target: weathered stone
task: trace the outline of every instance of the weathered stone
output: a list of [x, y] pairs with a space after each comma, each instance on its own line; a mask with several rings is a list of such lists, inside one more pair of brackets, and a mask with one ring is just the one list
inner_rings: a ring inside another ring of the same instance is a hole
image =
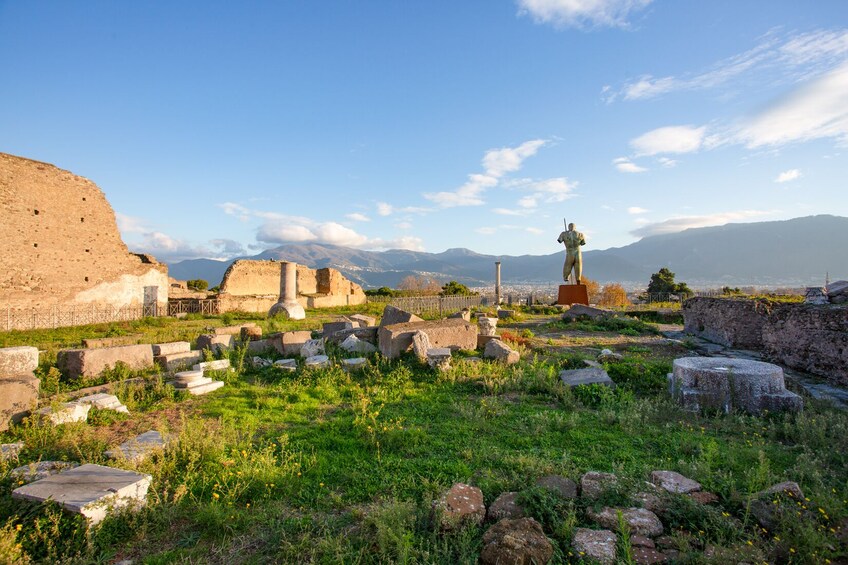
[[553, 555], [553, 546], [547, 538], [540, 524], [531, 518], [520, 518], [516, 519], [503, 519], [488, 530], [483, 537], [483, 547], [479, 561], [483, 565], [543, 565], [549, 562]]
[[540, 478], [536, 481], [535, 485], [555, 492], [565, 499], [577, 499], [577, 484], [571, 479], [558, 475], [551, 475]]
[[526, 516], [526, 511], [521, 505], [517, 503], [518, 492], [505, 492], [500, 495], [488, 508], [487, 516], [490, 521], [497, 521], [505, 518], [512, 519], [520, 518]]
[[355, 353], [368, 354], [376, 352], [377, 350], [376, 346], [369, 342], [361, 340], [354, 334], [350, 334], [346, 339], [339, 344], [340, 348], [350, 353]]
[[[660, 491], [650, 492], [642, 491], [632, 495], [631, 499], [634, 504], [639, 504], [644, 508], [656, 514], [661, 514], [667, 510], [667, 503], [665, 499], [659, 495]], [[655, 489], [659, 488], [651, 485]]]
[[321, 368], [330, 366], [329, 356], [324, 355], [315, 355], [306, 358], [304, 364], [307, 367], [317, 368]]
[[[803, 492], [797, 483], [788, 481], [773, 485], [766, 489], [755, 494], [749, 504], [749, 511], [762, 527], [770, 531], [775, 529], [783, 516], [794, 516], [797, 510], [796, 503], [805, 501]], [[782, 501], [781, 496], [790, 500], [789, 505]]]
[[828, 304], [829, 302], [827, 292], [824, 287], [808, 287], [805, 293], [804, 302], [805, 304], [820, 305]]
[[832, 298], [838, 296], [848, 296], [848, 281], [844, 280], [840, 280], [829, 284], [826, 288], [828, 297]]
[[622, 519], [628, 525], [630, 532], [639, 535], [649, 537], [655, 537], [663, 534], [663, 525], [657, 516], [652, 512], [644, 508], [620, 508], [604, 507], [598, 512], [593, 511], [591, 508], [587, 509], [588, 516], [595, 522], [605, 528], [618, 531], [618, 513], [621, 512]]
[[251, 323], [249, 324], [244, 324], [227, 326], [217, 327], [212, 330], [213, 334], [220, 336], [224, 335], [237, 336], [241, 336], [243, 329], [248, 328], [259, 328], [261, 333], [261, 328], [256, 324]]
[[233, 335], [226, 334], [222, 335], [204, 334], [197, 337], [197, 350], [203, 350], [208, 349], [217, 354], [224, 350], [233, 348], [235, 345], [235, 339]]
[[452, 356], [450, 348], [430, 348], [427, 352], [426, 360], [429, 367], [441, 371], [445, 371], [450, 369]]
[[376, 318], [374, 317], [362, 314], [355, 314], [348, 317], [354, 324], [361, 328], [363, 328], [371, 326], [375, 326], [376, 322]]
[[158, 431], [152, 430], [139, 435], [121, 444], [115, 448], [105, 451], [104, 455], [111, 459], [122, 459], [134, 463], [139, 463], [155, 451], [164, 449], [167, 445], [166, 438]]
[[651, 539], [645, 536], [639, 535], [630, 535], [630, 542], [632, 547], [638, 547], [655, 548], [656, 546], [655, 542]]
[[611, 387], [615, 387], [614, 383], [605, 370], [598, 368], [590, 368], [581, 369], [565, 370], [560, 372], [559, 376], [564, 384], [571, 387], [581, 385], [598, 384]]
[[380, 329], [392, 325], [414, 322], [419, 322], [424, 321], [420, 317], [390, 305], [387, 305], [384, 309], [379, 326]]
[[126, 335], [101, 338], [86, 338], [82, 339], [82, 348], [96, 348], [109, 347], [138, 344], [145, 337], [144, 334], [130, 334]]
[[576, 528], [574, 534], [571, 545], [576, 552], [589, 558], [597, 561], [603, 565], [611, 565], [615, 564], [617, 538], [616, 534], [608, 530], [593, 530], [585, 528]]
[[596, 499], [606, 490], [616, 485], [618, 480], [615, 474], [590, 471], [584, 474], [580, 479], [581, 493], [584, 498], [591, 499]]
[[673, 363], [673, 372], [669, 379], [670, 392], [685, 409], [695, 411], [709, 409], [720, 410], [728, 412], [734, 409], [740, 409], [757, 415], [764, 410], [774, 410], [785, 408], [800, 410], [804, 401], [797, 395], [785, 389], [783, 370], [778, 366], [764, 362], [742, 359], [696, 357], [677, 358]]
[[350, 372], [353, 371], [358, 370], [366, 366], [369, 361], [365, 358], [350, 358], [346, 359], [343, 359], [341, 363], [343, 369]]
[[280, 359], [273, 362], [273, 366], [291, 370], [296, 370], [297, 366], [297, 361], [294, 359]]
[[386, 326], [381, 329], [379, 340], [380, 351], [386, 358], [396, 358], [412, 347], [412, 337], [416, 331], [421, 330], [427, 334], [432, 347], [448, 347], [454, 350], [472, 350], [476, 348], [477, 334], [477, 327], [460, 319], [443, 319], [445, 320], [411, 322]]
[[487, 359], [491, 359], [510, 365], [517, 363], [520, 359], [520, 354], [500, 340], [491, 340], [486, 345], [482, 356]]
[[57, 461], [46, 461], [33, 462], [13, 469], [8, 473], [18, 484], [34, 482], [79, 466], [77, 462]]
[[198, 382], [204, 379], [204, 371], [199, 369], [188, 371], [182, 371], [174, 374], [172, 381], [181, 385], [186, 385]]
[[223, 387], [225, 383], [222, 381], [215, 381], [210, 379], [210, 382], [190, 386], [183, 389], [190, 394], [196, 396], [203, 395]]
[[260, 368], [269, 367], [273, 365], [272, 361], [258, 356], [254, 356], [251, 361], [253, 368]]
[[356, 327], [351, 329], [339, 331], [326, 339], [327, 342], [336, 344], [340, 344], [346, 340], [349, 336], [353, 335], [359, 340], [375, 345], [378, 343], [378, 332], [379, 328], [376, 326], [368, 326], [366, 327]]
[[68, 423], [83, 422], [87, 420], [88, 413], [91, 407], [90, 405], [81, 404], [73, 402], [63, 404], [56, 408], [48, 406], [38, 410], [37, 414], [43, 417], [44, 421], [50, 422], [54, 426]]
[[483, 522], [486, 512], [482, 491], [476, 487], [461, 483], [456, 483], [449, 490], [445, 492], [439, 500], [434, 502], [434, 509], [440, 521], [441, 530], [450, 530], [458, 527], [462, 524], [471, 524], [478, 525]]
[[292, 331], [282, 333], [280, 337], [281, 355], [295, 355], [300, 354], [300, 352], [305, 343], [311, 340], [311, 331], [301, 330], [303, 331]]
[[323, 339], [312, 339], [303, 344], [300, 351], [300, 355], [305, 358], [314, 357], [314, 356], [323, 355], [325, 351], [324, 343]]
[[16, 499], [43, 502], [49, 499], [69, 511], [81, 514], [93, 525], [102, 521], [112, 509], [138, 504], [143, 504], [151, 481], [152, 476], [93, 464], [86, 464], [15, 489], [11, 496]]
[[257, 325], [252, 325], [250, 326], [242, 326], [239, 336], [242, 343], [249, 342], [261, 340], [263, 333], [262, 328]]
[[18, 423], [36, 407], [38, 400], [40, 381], [30, 373], [13, 376], [0, 376], [0, 389], [2, 393], [0, 397], [0, 431], [6, 431], [11, 423]]
[[83, 377], [96, 377], [106, 370], [115, 367], [119, 362], [131, 369], [136, 370], [150, 368], [153, 364], [153, 355], [151, 345], [147, 344], [115, 347], [107, 347], [95, 349], [66, 349], [58, 351], [57, 360], [57, 365], [64, 375], [72, 379]]
[[471, 322], [471, 315], [470, 310], [464, 309], [460, 311], [449, 315], [448, 314], [447, 318], [455, 318], [462, 319], [467, 322]]
[[174, 372], [184, 368], [189, 367], [201, 361], [204, 357], [204, 351], [186, 351], [155, 356], [154, 361], [164, 370], [168, 372]]
[[491, 341], [496, 340], [500, 340], [500, 337], [496, 335], [479, 335], [478, 333], [477, 340], [477, 349], [485, 349], [486, 345]]
[[701, 490], [701, 484], [676, 472], [663, 470], [656, 470], [651, 472], [651, 482], [655, 485], [669, 492], [679, 494], [685, 494]]
[[659, 563], [665, 563], [669, 557], [665, 554], [653, 548], [645, 547], [632, 547], [632, 554], [634, 562], [639, 565], [653, 565]]
[[216, 371], [229, 369], [231, 368], [231, 364], [229, 359], [218, 359], [199, 363], [192, 366], [192, 370], [197, 371]]
[[273, 350], [282, 352], [282, 346], [279, 335], [276, 336], [255, 340], [248, 342], [248, 350], [252, 353], [267, 353]]
[[427, 361], [427, 354], [431, 346], [428, 335], [423, 331], [419, 330], [412, 333], [412, 348], [415, 355], [420, 361]]
[[17, 459], [20, 453], [26, 445], [22, 442], [17, 442], [15, 443], [0, 444], [0, 461], [8, 461], [13, 459]]
[[352, 321], [346, 320], [331, 322], [323, 324], [323, 337], [326, 338], [336, 333], [336, 332], [351, 329], [358, 327], [358, 323], [356, 326]]
[[478, 322], [479, 334], [485, 336], [495, 336], [497, 327], [498, 318], [488, 317], [479, 317]]
[[592, 319], [615, 316], [614, 312], [607, 310], [581, 304], [574, 304], [565, 312], [561, 316], [563, 320], [571, 320], [577, 318], [584, 317]]
[[516, 315], [516, 311], [512, 309], [498, 309], [497, 314], [498, 319], [510, 318], [515, 318]]
[[152, 351], [154, 356], [164, 356], [173, 354], [189, 352], [191, 343], [183, 340], [178, 342], [172, 342], [152, 345]]
[[609, 349], [603, 349], [598, 357], [598, 362], [614, 362], [619, 361], [623, 359], [623, 355], [616, 353]]
[[[215, 381], [210, 378], [204, 376], [204, 371], [198, 368], [192, 371], [186, 371], [175, 374], [171, 384], [176, 388], [187, 392], [192, 395], [202, 395], [215, 390], [224, 386], [224, 381]], [[199, 367], [204, 364], [194, 366]]]
[[95, 408], [107, 410], [112, 410], [124, 413], [130, 413], [126, 406], [121, 403], [117, 396], [105, 393], [96, 393], [98, 394], [89, 395], [76, 399], [76, 402], [82, 404], [87, 404]]
[[37, 347], [23, 346], [0, 348], [0, 379], [6, 376], [25, 374], [32, 373], [38, 366], [38, 351]]

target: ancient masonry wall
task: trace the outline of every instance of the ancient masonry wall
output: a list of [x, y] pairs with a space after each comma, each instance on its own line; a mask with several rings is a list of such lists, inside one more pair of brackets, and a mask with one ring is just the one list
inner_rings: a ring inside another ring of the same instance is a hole
[[727, 346], [760, 350], [770, 359], [789, 367], [821, 376], [836, 384], [848, 385], [848, 305], [769, 304], [741, 299], [729, 299], [698, 297], [686, 301], [683, 306], [685, 331]]
[[[238, 260], [232, 264], [225, 274], [221, 286], [221, 291], [218, 298], [220, 312], [239, 310], [257, 312], [267, 312], [279, 299], [284, 276], [281, 261]], [[362, 304], [366, 302], [366, 297], [360, 286], [348, 280], [336, 269], [326, 268], [315, 270], [302, 265], [297, 265], [297, 278], [298, 302], [305, 308], [316, 308]]]
[[4, 220], [0, 223], [0, 307], [27, 309], [89, 305], [117, 307], [155, 304], [166, 308], [169, 288], [166, 266], [158, 263], [152, 257], [130, 253], [120, 237], [114, 212], [100, 189], [91, 181], [49, 164], [0, 153], [0, 212]]

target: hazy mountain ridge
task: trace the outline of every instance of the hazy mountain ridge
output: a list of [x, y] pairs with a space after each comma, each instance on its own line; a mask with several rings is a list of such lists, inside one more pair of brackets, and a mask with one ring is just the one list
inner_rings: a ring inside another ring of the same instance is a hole
[[[676, 273], [678, 279], [703, 286], [752, 284], [765, 285], [793, 285], [822, 284], [826, 271], [830, 271], [831, 279], [848, 278], [848, 218], [826, 215], [818, 215], [783, 221], [762, 222], [689, 229], [681, 232], [647, 237], [624, 247], [584, 251], [584, 275], [600, 282], [620, 282], [646, 285], [652, 273], [665, 265]], [[364, 287], [397, 286], [406, 276], [426, 274], [443, 281], [454, 280], [473, 286], [493, 285], [495, 261], [502, 261], [502, 279], [505, 284], [558, 284], [564, 257], [563, 250], [547, 255], [497, 256], [480, 254], [467, 249], [455, 248], [439, 253], [393, 250], [375, 252], [321, 244], [289, 244], [270, 249], [251, 257], [240, 257], [236, 259], [270, 259], [294, 261], [312, 268], [333, 267]], [[217, 285], [232, 262], [197, 259], [170, 264], [171, 276], [178, 279], [202, 278]]]

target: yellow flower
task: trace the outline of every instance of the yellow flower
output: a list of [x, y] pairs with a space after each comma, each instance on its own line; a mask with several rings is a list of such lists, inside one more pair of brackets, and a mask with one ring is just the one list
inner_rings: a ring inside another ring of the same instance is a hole
[[795, 549], [790, 547], [789, 551], [791, 552], [789, 553], [794, 553], [792, 554], [796, 553]]
[[220, 498], [219, 494], [217, 493], [212, 493], [213, 498], [217, 500], [218, 499]]
[[782, 539], [778, 536], [774, 536], [774, 540], [779, 542]]
[[324, 483], [322, 482], [320, 482], [319, 485], [320, 487], [324, 487]]
[[299, 477], [303, 474], [300, 472], [298, 472], [297, 475]]
[[22, 527], [22, 524], [17, 524], [16, 526], [16, 530], [19, 531], [21, 531]]

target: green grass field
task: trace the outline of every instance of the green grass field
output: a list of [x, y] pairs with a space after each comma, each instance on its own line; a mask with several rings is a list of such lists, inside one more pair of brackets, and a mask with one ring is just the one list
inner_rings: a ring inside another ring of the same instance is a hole
[[[554, 562], [580, 562], [570, 545], [573, 528], [589, 525], [585, 507], [624, 503], [655, 468], [679, 471], [719, 496], [720, 505], [707, 507], [673, 496], [664, 522], [681, 547], [679, 563], [722, 563], [726, 553], [704, 554], [709, 544], [752, 562], [835, 563], [846, 559], [845, 528], [848, 487], [848, 415], [808, 400], [804, 413], [758, 417], [741, 414], [696, 415], [680, 411], [663, 393], [672, 358], [688, 354], [665, 343], [650, 325], [633, 320], [604, 326], [587, 322], [561, 323], [554, 316], [526, 315], [506, 330], [521, 338], [522, 362], [510, 368], [457, 355], [450, 370], [438, 374], [410, 357], [391, 362], [374, 355], [365, 369], [352, 375], [335, 368], [287, 373], [273, 367], [220, 375], [228, 385], [206, 397], [186, 398], [162, 384], [162, 375], [147, 374], [146, 382], [118, 387], [117, 393], [132, 412], [129, 416], [94, 410], [87, 423], [46, 428], [23, 424], [2, 435], [2, 441], [25, 441], [20, 464], [45, 458], [104, 464], [103, 450], [151, 428], [172, 434], [170, 447], [137, 466], [154, 477], [146, 509], [116, 515], [87, 533], [81, 521], [50, 506], [12, 501], [9, 466], [0, 466], [0, 562], [109, 563], [128, 557], [136, 563], [476, 563], [486, 525], [442, 534], [432, 523], [431, 504], [451, 484], [462, 481], [481, 488], [488, 505], [504, 491], [516, 491], [555, 546]], [[783, 479], [799, 482], [807, 498], [775, 531], [763, 532], [748, 512], [749, 495]], [[541, 476], [558, 473], [576, 480], [587, 470], [614, 472], [621, 478], [620, 487], [600, 501], [565, 501], [541, 493], [532, 485]], [[611, 347], [625, 356], [607, 369], [619, 386], [615, 391], [590, 387], [569, 390], [559, 382], [558, 373], [596, 355], [601, 347]], [[75, 329], [0, 335], [0, 345], [47, 344], [54, 350], [94, 334]], [[189, 338], [205, 325], [222, 325], [217, 319], [138, 324], [125, 330], [143, 332], [154, 340]], [[262, 321], [266, 329], [287, 329], [283, 323]], [[320, 327], [320, 320], [310, 316], [307, 326]], [[627, 548], [620, 548], [621, 562], [627, 562]]]

